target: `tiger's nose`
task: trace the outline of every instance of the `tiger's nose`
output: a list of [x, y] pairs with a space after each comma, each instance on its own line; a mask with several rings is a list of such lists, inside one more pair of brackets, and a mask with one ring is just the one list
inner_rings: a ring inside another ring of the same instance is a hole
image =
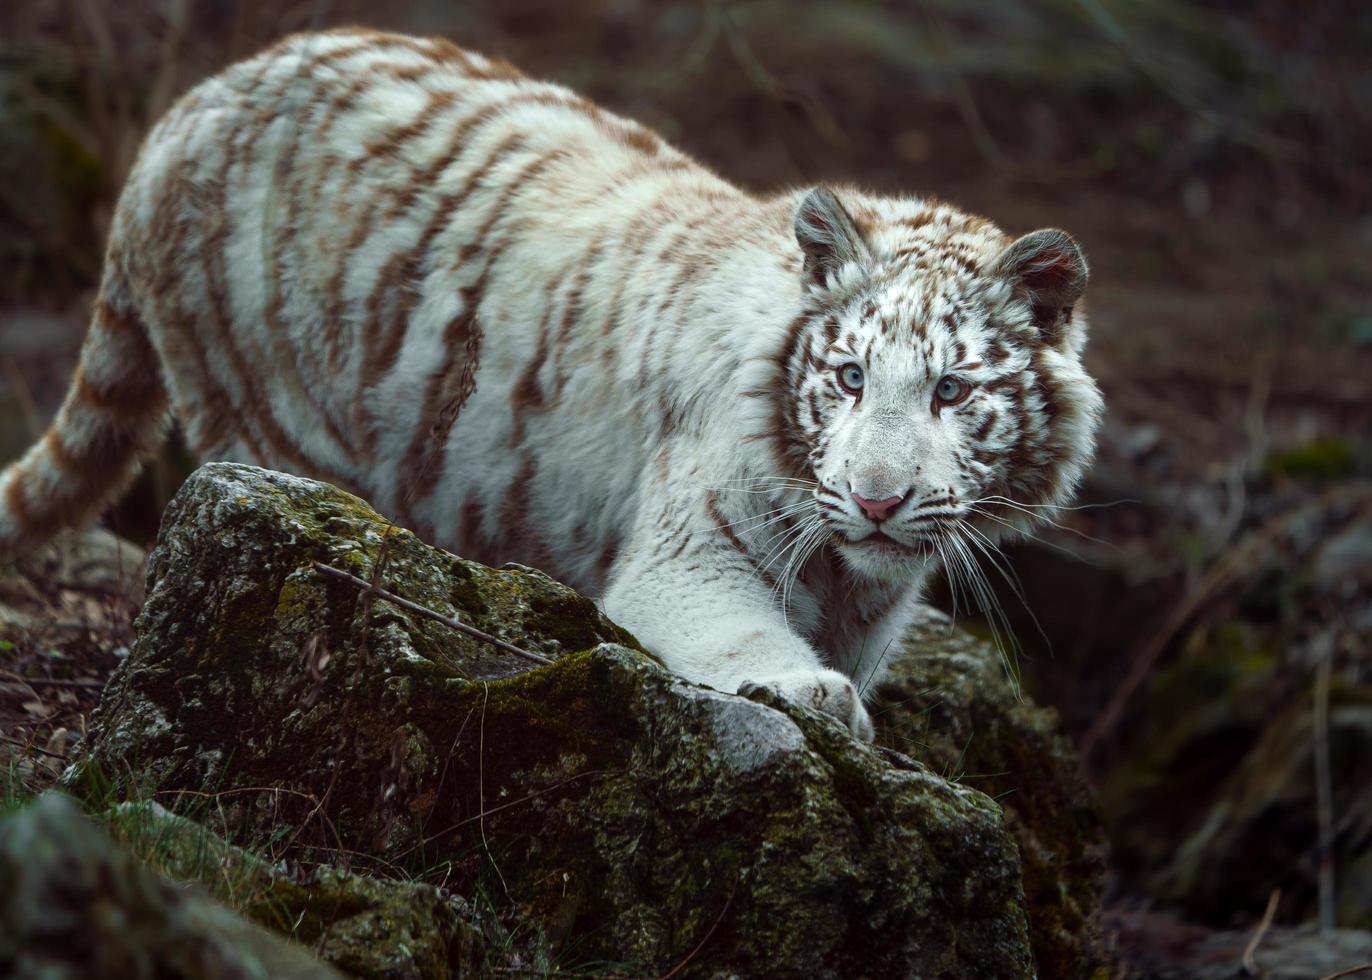
[[863, 497], [856, 492], [852, 492], [852, 498], [866, 515], [870, 519], [877, 522], [884, 520], [889, 514], [893, 510], [905, 499], [905, 495], [896, 495], [880, 500], [871, 500]]

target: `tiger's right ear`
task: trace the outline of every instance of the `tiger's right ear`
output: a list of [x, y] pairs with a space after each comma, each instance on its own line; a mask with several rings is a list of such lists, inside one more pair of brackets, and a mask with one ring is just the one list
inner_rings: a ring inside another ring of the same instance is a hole
[[797, 208], [794, 221], [794, 232], [804, 255], [804, 273], [807, 281], [821, 288], [826, 288], [837, 272], [849, 263], [868, 264], [872, 259], [871, 251], [851, 217], [834, 193], [824, 188], [815, 188], [808, 193]]

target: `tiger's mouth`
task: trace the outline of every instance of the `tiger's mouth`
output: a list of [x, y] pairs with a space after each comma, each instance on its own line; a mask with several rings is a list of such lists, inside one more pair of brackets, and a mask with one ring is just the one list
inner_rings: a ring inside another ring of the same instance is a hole
[[884, 557], [904, 557], [929, 558], [936, 556], [936, 546], [933, 538], [918, 534], [909, 542], [900, 541], [878, 528], [863, 538], [846, 542], [851, 546], [862, 549]]

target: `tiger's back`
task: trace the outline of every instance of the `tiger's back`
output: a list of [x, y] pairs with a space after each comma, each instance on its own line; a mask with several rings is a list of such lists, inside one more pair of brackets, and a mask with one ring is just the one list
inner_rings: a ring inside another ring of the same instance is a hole
[[[236, 459], [318, 477], [354, 489], [440, 543], [478, 557], [536, 563], [589, 590], [602, 584], [637, 484], [632, 455], [648, 452], [662, 399], [607, 407], [605, 392], [643, 390], [653, 351], [634, 348], [633, 323], [616, 311], [662, 300], [649, 280], [631, 281], [633, 259], [659, 237], [679, 260], [688, 235], [740, 194], [638, 125], [606, 113], [560, 86], [529, 80], [509, 66], [438, 41], [342, 30], [293, 38], [203, 83], [186, 95], [150, 134], [115, 214], [101, 304], [144, 324], [160, 361], [172, 407], [198, 457]], [[561, 498], [544, 522], [534, 515], [546, 495]], [[62, 467], [67, 484], [84, 474]]]

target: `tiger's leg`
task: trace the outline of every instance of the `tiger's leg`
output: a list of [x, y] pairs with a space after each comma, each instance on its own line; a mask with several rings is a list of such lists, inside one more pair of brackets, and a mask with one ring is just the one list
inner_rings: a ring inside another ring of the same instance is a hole
[[[755, 686], [769, 687], [788, 699], [834, 716], [860, 738], [873, 738], [872, 722], [850, 677], [827, 667], [811, 644], [791, 629], [757, 567], [706, 519], [693, 524], [672, 519], [682, 506], [677, 503], [655, 518], [641, 514], [635, 531], [617, 564], [603, 601], [606, 614], [632, 632], [673, 671], [688, 679], [730, 692]], [[662, 534], [662, 527], [680, 527], [676, 534]]]

